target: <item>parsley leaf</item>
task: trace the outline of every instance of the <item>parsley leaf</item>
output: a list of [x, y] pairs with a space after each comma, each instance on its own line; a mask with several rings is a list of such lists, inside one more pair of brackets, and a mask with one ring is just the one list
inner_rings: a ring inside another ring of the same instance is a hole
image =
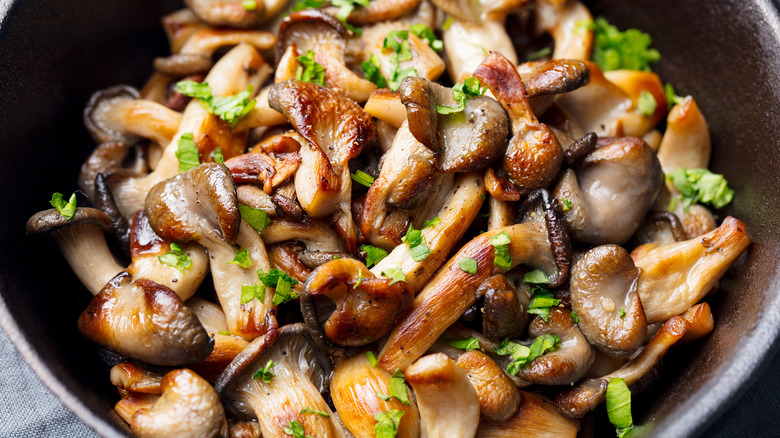
[[561, 200], [563, 205], [562, 207], [562, 211], [565, 212], [571, 210], [572, 206], [572, 202], [562, 197]]
[[255, 285], [242, 285], [241, 289], [241, 293], [240, 304], [244, 304], [247, 303], [256, 297], [260, 302], [263, 302], [265, 298], [265, 285], [261, 284], [257, 284]]
[[494, 265], [495, 265], [503, 269], [511, 269], [512, 265], [512, 258], [509, 252], [508, 244], [511, 242], [510, 237], [506, 231], [502, 231], [502, 232], [490, 238], [490, 242], [494, 248]]
[[527, 313], [538, 315], [546, 322], [548, 321], [551, 313], [551, 307], [560, 305], [560, 299], [555, 299], [553, 293], [543, 288], [537, 286], [532, 288], [532, 295], [531, 300], [528, 306]]
[[224, 164], [224, 156], [221, 147], [217, 147], [210, 155], [211, 159], [215, 162], [220, 164]]
[[306, 54], [296, 57], [299, 65], [296, 71], [296, 79], [300, 81], [312, 83], [324, 86], [325, 72], [324, 67], [314, 60], [314, 52], [311, 50], [307, 50]]
[[390, 391], [389, 395], [398, 399], [402, 403], [406, 405], [410, 405], [410, 401], [408, 392], [408, 388], [406, 387], [405, 378], [403, 372], [397, 369], [393, 374], [390, 381]]
[[594, 48], [592, 58], [595, 63], [604, 71], [621, 69], [650, 71], [649, 63], [660, 61], [660, 55], [658, 51], [649, 47], [652, 41], [649, 35], [636, 29], [629, 29], [623, 32], [616, 27], [608, 23], [604, 17], [599, 17], [593, 22], [589, 23], [588, 27], [594, 30]]
[[531, 53], [526, 56], [526, 61], [534, 61], [552, 54], [552, 48], [550, 47], [546, 47], [534, 52]]
[[247, 249], [245, 248], [240, 248], [236, 253], [233, 260], [226, 264], [236, 264], [243, 268], [248, 268], [253, 265], [253, 261], [252, 261]]
[[248, 11], [255, 11], [257, 8], [257, 4], [255, 0], [244, 0], [240, 3], [244, 9]]
[[273, 299], [273, 304], [277, 306], [295, 299], [299, 296], [297, 293], [292, 290], [291, 283], [280, 277], [277, 283]]
[[713, 173], [706, 169], [697, 168], [691, 169], [685, 169], [681, 167], [665, 177], [680, 191], [681, 200], [685, 209], [698, 202], [711, 205], [718, 209], [724, 207], [730, 203], [733, 199], [734, 192], [729, 187], [723, 175]]
[[301, 409], [300, 413], [303, 414], [308, 414], [306, 413], [315, 414], [326, 418], [330, 418], [330, 414], [326, 412], [321, 410], [311, 409], [307, 407], [302, 409]]
[[265, 383], [269, 383], [275, 375], [270, 370], [275, 366], [275, 362], [273, 360], [269, 360], [265, 367], [260, 369], [253, 375], [253, 379], [262, 379]]
[[397, 268], [388, 268], [381, 272], [381, 275], [389, 278], [393, 280], [388, 284], [390, 285], [394, 284], [398, 282], [406, 282], [405, 276], [402, 270]]
[[455, 107], [444, 106], [436, 105], [437, 112], [440, 114], [450, 114], [464, 111], [466, 99], [484, 95], [486, 88], [482, 86], [480, 81], [474, 77], [470, 77], [465, 79], [463, 83], [457, 83], [452, 89], [452, 96], [456, 103]]
[[289, 420], [287, 426], [283, 426], [282, 431], [287, 435], [293, 436], [293, 438], [312, 438], [306, 435], [302, 424], [296, 420]]
[[657, 102], [653, 94], [646, 90], [642, 90], [638, 98], [637, 103], [637, 111], [642, 115], [647, 117], [652, 116], [655, 111], [657, 107]]
[[626, 312], [624, 308], [622, 307], [620, 307], [618, 315], [620, 316], [618, 317], [622, 319], [626, 316]]
[[366, 187], [370, 188], [373, 183], [375, 179], [366, 173], [360, 170], [356, 170], [358, 171], [351, 173], [351, 179], [356, 182]]
[[507, 355], [511, 356], [513, 360], [507, 368], [507, 372], [511, 375], [515, 375], [526, 365], [547, 352], [554, 351], [560, 342], [560, 337], [553, 335], [546, 334], [536, 338], [529, 347], [509, 341], [506, 337], [499, 346], [494, 348], [494, 352], [500, 355]]
[[410, 29], [411, 33], [419, 38], [428, 45], [436, 52], [441, 52], [443, 49], [443, 44], [442, 40], [437, 39], [435, 34], [432, 29], [425, 25], [426, 24], [418, 23], [410, 26], [409, 31]]
[[263, 210], [239, 203], [239, 211], [242, 218], [260, 233], [271, 224], [271, 220]]
[[383, 249], [369, 245], [364, 244], [359, 248], [366, 253], [366, 266], [370, 268], [371, 267], [377, 264], [389, 254]]
[[609, 382], [606, 393], [606, 408], [610, 422], [616, 427], [617, 431], [618, 437], [622, 438], [628, 436], [634, 427], [631, 411], [631, 393], [624, 379], [620, 378], [612, 378]]
[[380, 63], [376, 56], [372, 54], [367, 61], [363, 61], [361, 64], [362, 69], [367, 80], [372, 82], [377, 85], [378, 88], [387, 88], [387, 82], [385, 78], [380, 71]]
[[[358, 278], [353, 287], [356, 288], [362, 283], [363, 278], [363, 274], [362, 269], [358, 271]], [[336, 256], [334, 256], [334, 260]]]
[[75, 193], [72, 194], [67, 203], [65, 202], [61, 193], [55, 192], [52, 196], [52, 198], [50, 202], [51, 206], [55, 208], [66, 220], [70, 220], [75, 214], [76, 210], [77, 199]]
[[392, 398], [392, 396], [376, 392], [377, 397], [383, 400], [384, 401], [390, 401]]
[[256, 106], [256, 101], [250, 98], [254, 89], [250, 83], [248, 89], [232, 96], [213, 96], [211, 87], [208, 83], [204, 82], [199, 83], [191, 81], [182, 81], [175, 84], [175, 88], [178, 92], [191, 97], [197, 98], [208, 112], [215, 115], [230, 124], [231, 128], [235, 126], [239, 120], [248, 114]]
[[459, 261], [459, 268], [463, 271], [472, 274], [477, 274], [477, 263], [475, 259], [469, 257], [465, 257]]
[[372, 418], [378, 422], [374, 427], [375, 435], [376, 438], [395, 438], [399, 426], [400, 420], [404, 413], [404, 411], [398, 410], [388, 410], [390, 411], [376, 413]]
[[298, 0], [291, 10], [291, 12], [295, 12], [306, 9], [315, 9], [320, 8], [325, 5], [325, 0]]
[[388, 86], [393, 92], [399, 89], [401, 81], [408, 76], [417, 76], [417, 71], [413, 68], [400, 69], [400, 62], [411, 60], [412, 56], [411, 50], [408, 39], [409, 31], [403, 30], [396, 30], [388, 32], [383, 44], [383, 50], [393, 52], [390, 58], [391, 69], [391, 73], [388, 79]]
[[268, 274], [258, 269], [258, 277], [260, 281], [264, 284], [269, 287], [276, 288], [278, 283], [280, 279], [286, 282], [292, 286], [298, 285], [299, 281], [291, 277], [283, 271], [275, 268], [268, 270]]
[[192, 133], [183, 133], [178, 140], [178, 147], [175, 154], [179, 163], [179, 172], [185, 172], [199, 165], [200, 163], [198, 149], [194, 142]]
[[435, 217], [431, 220], [426, 220], [424, 223], [424, 229], [427, 228], [434, 227], [440, 224], [441, 222], [437, 215], [436, 217]]
[[378, 363], [377, 359], [372, 351], [366, 351], [366, 356], [369, 362], [372, 367], [376, 367], [378, 364]]
[[572, 310], [570, 314], [571, 317], [575, 324], [578, 324], [579, 322], [579, 318], [576, 312]]
[[157, 257], [160, 263], [171, 267], [183, 273], [187, 269], [191, 267], [192, 263], [192, 259], [184, 253], [182, 248], [178, 245], [174, 243], [170, 243], [170, 252]]
[[447, 344], [459, 349], [462, 349], [468, 352], [469, 351], [475, 350], [480, 348], [480, 344], [479, 344], [478, 340], [473, 337], [469, 337], [469, 338], [457, 340], [446, 340]]
[[369, 5], [369, 0], [330, 0], [330, 3], [334, 6], [339, 8], [336, 17], [345, 24], [346, 27], [356, 35], [360, 35], [362, 31], [358, 28], [349, 24], [347, 21], [348, 16], [350, 15], [357, 5], [365, 7]]
[[549, 284], [549, 279], [545, 273], [539, 269], [534, 270], [526, 273], [523, 278], [523, 282], [533, 284]]
[[408, 244], [410, 254], [413, 260], [417, 261], [421, 261], [427, 258], [431, 251], [427, 245], [424, 237], [422, 234], [421, 230], [417, 230], [410, 224], [408, 229], [406, 235], [402, 237], [402, 242]]
[[670, 110], [674, 105], [684, 103], [685, 97], [677, 95], [671, 83], [667, 83], [664, 88], [664, 90], [667, 100], [669, 108]]
[[454, 21], [454, 17], [450, 15], [448, 15], [441, 27], [442, 30], [445, 31], [449, 30], [449, 29]]
[[228, 330], [221, 330], [223, 331], [218, 331], [217, 334], [225, 336], [230, 336], [231, 334], [232, 333]]

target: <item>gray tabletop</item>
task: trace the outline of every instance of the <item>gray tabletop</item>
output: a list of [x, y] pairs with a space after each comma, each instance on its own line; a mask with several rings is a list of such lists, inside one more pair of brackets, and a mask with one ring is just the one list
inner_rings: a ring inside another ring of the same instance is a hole
[[[96, 433], [82, 422], [64, 406], [60, 402], [38, 379], [29, 366], [25, 363], [8, 338], [4, 331], [0, 330], [0, 405], [0, 438], [53, 437], [98, 437]], [[777, 424], [777, 420], [780, 416], [780, 373], [775, 372], [780, 368], [780, 356], [774, 358], [769, 366], [755, 384], [704, 434], [707, 438], [780, 437], [780, 428]]]

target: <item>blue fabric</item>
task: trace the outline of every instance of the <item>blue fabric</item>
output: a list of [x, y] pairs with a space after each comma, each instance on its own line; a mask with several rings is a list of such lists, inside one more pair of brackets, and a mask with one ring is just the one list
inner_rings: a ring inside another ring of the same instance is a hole
[[[84, 424], [62, 404], [38, 379], [13, 346], [4, 331], [0, 330], [0, 438], [31, 438], [58, 437], [92, 438], [98, 436], [93, 430]], [[739, 438], [780, 437], [780, 429], [777, 425], [777, 420], [780, 416], [780, 373], [776, 372], [780, 367], [780, 354], [774, 359], [747, 393], [739, 400], [706, 432], [702, 436], [709, 438]]]

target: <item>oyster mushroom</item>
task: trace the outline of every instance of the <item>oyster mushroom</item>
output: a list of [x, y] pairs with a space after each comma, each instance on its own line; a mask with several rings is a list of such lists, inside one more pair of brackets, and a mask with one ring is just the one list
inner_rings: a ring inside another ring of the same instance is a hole
[[137, 410], [128, 421], [133, 432], [140, 437], [217, 437], [227, 424], [223, 408], [216, 393], [209, 383], [193, 372], [187, 369], [180, 369], [168, 372], [162, 380], [161, 386], [162, 394], [150, 408], [142, 408]]
[[176, 133], [182, 119], [181, 114], [153, 101], [140, 99], [138, 91], [128, 86], [120, 85], [96, 92], [91, 97], [86, 106], [83, 117], [85, 124], [93, 139], [99, 143], [118, 141], [128, 144], [133, 143], [141, 138], [147, 138], [159, 144], [169, 144]]
[[461, 82], [473, 74], [480, 64], [492, 53], [499, 53], [506, 57], [513, 68], [519, 62], [513, 45], [506, 31], [503, 19], [489, 18], [481, 22], [477, 23], [454, 19], [447, 30], [443, 31], [442, 39], [447, 59], [448, 72], [453, 83]]
[[483, 298], [481, 309], [483, 322], [483, 333], [487, 338], [498, 342], [507, 337], [514, 338], [524, 332], [528, 324], [530, 315], [526, 313], [527, 302], [522, 304], [513, 285], [501, 274], [496, 274], [486, 279], [479, 287], [475, 293]]
[[621, 244], [627, 241], [634, 233], [653, 204], [662, 186], [662, 175], [659, 163], [653, 151], [643, 140], [633, 137], [625, 137], [613, 141], [607, 145], [597, 149], [585, 157], [580, 167], [574, 170], [568, 169], [556, 185], [555, 196], [560, 200], [567, 199], [573, 206], [564, 213], [567, 225], [574, 240], [597, 245], [610, 243]]
[[563, 161], [563, 152], [557, 139], [547, 125], [540, 123], [534, 114], [527, 99], [526, 88], [513, 63], [499, 53], [493, 53], [474, 71], [474, 76], [489, 88], [509, 114], [513, 135], [510, 139], [503, 162], [503, 167], [510, 179], [522, 194], [527, 194], [536, 189], [546, 187], [552, 183]]
[[627, 356], [636, 351], [644, 341], [647, 323], [641, 301], [637, 292], [637, 283], [640, 272], [625, 249], [616, 245], [604, 245], [592, 249], [578, 259], [572, 270], [570, 293], [572, 308], [579, 318], [578, 326], [591, 344], [604, 352], [614, 355]]
[[[109, 141], [98, 145], [84, 162], [80, 170], [78, 180], [78, 186], [90, 200], [95, 197], [95, 187], [97, 174], [113, 169], [122, 168], [125, 160], [132, 149], [128, 143], [117, 141]], [[133, 173], [141, 173], [146, 170], [146, 166], [142, 164], [143, 159], [136, 159], [135, 169], [129, 171]]]
[[346, 234], [346, 247], [351, 253], [356, 251], [357, 230], [352, 220], [351, 205], [351, 192], [352, 182], [348, 165], [349, 160], [359, 155], [363, 147], [372, 144], [376, 139], [376, 128], [370, 116], [351, 100], [338, 93], [314, 84], [292, 80], [274, 85], [269, 95], [269, 103], [288, 118], [295, 129], [307, 141], [300, 151], [302, 161], [295, 177], [296, 194], [302, 208], [314, 217], [324, 217], [337, 211], [337, 220]]
[[[267, 272], [270, 266], [263, 242], [257, 232], [241, 218], [231, 175], [224, 165], [215, 163], [206, 163], [161, 182], [153, 187], [147, 199], [146, 211], [153, 229], [164, 238], [179, 242], [196, 241], [208, 249], [214, 286], [227, 319], [230, 332], [250, 340], [270, 329], [266, 316], [275, 313], [272, 290], [258, 283], [257, 269]], [[247, 302], [241, 304], [242, 286], [254, 286], [265, 288], [263, 300], [256, 296]], [[251, 266], [245, 267], [233, 262], [237, 252], [234, 243], [248, 254]]]
[[413, 397], [409, 397], [409, 406], [393, 397], [387, 400], [380, 398], [377, 394], [391, 394], [391, 374], [378, 367], [371, 366], [365, 354], [358, 354], [351, 358], [341, 357], [336, 359], [334, 370], [330, 385], [330, 391], [334, 406], [346, 428], [354, 437], [373, 437], [375, 433], [374, 429], [376, 422], [373, 418], [375, 414], [393, 409], [403, 411], [396, 434], [396, 438], [414, 438], [420, 436], [420, 420], [416, 401]]
[[[178, 77], [207, 72], [213, 67], [212, 57], [220, 48], [242, 44], [248, 44], [259, 50], [267, 50], [273, 47], [276, 42], [275, 36], [269, 32], [258, 30], [244, 30], [206, 27], [195, 31], [186, 41], [178, 51], [174, 51], [172, 55], [164, 58], [155, 58], [154, 63], [155, 70], [171, 76]], [[264, 63], [256, 67], [266, 78], [270, 73], [271, 67]]]
[[556, 95], [573, 91], [588, 84], [590, 77], [590, 73], [587, 66], [584, 62], [573, 59], [553, 59], [545, 62], [537, 61], [524, 63], [517, 67], [525, 86], [528, 98], [534, 114], [545, 114], [549, 108], [553, 105]]
[[[314, 54], [314, 60], [323, 67], [325, 74], [325, 86], [338, 90], [346, 96], [358, 102], [365, 102], [371, 93], [376, 89], [376, 85], [352, 72], [345, 64], [344, 57], [347, 31], [343, 23], [331, 15], [318, 10], [305, 10], [291, 13], [283, 20], [279, 29], [277, 51], [279, 58], [283, 54], [289, 45], [294, 44], [300, 53], [307, 53], [310, 49]], [[284, 112], [275, 107], [280, 112]]]
[[[207, 112], [199, 102], [191, 101], [185, 110], [177, 133], [172, 141], [166, 145], [159, 163], [153, 172], [142, 176], [133, 176], [119, 175], [109, 176], [109, 181], [115, 198], [123, 216], [128, 218], [142, 207], [150, 189], [157, 183], [178, 173], [179, 163], [176, 155], [179, 140], [184, 133], [191, 133], [200, 155], [206, 157], [218, 147], [222, 147], [225, 159], [242, 153], [246, 145], [248, 133], [231, 130], [228, 124], [214, 115]], [[212, 89], [213, 96], [222, 96], [235, 94], [246, 90], [249, 85], [258, 86], [260, 81], [264, 79], [258, 68], [265, 63], [255, 48], [245, 44], [240, 44], [223, 56], [211, 70], [206, 78]]]
[[300, 155], [294, 152], [287, 155], [284, 161], [280, 162], [268, 155], [263, 153], [253, 152], [255, 153], [247, 153], [237, 156], [225, 161], [225, 165], [229, 168], [236, 184], [251, 184], [263, 187], [266, 194], [271, 195], [276, 187], [280, 185], [293, 176], [298, 168], [301, 161]]
[[476, 391], [479, 399], [480, 416], [484, 421], [502, 422], [507, 420], [514, 415], [521, 403], [522, 397], [518, 388], [495, 361], [485, 354], [477, 350], [473, 350], [462, 354], [457, 358], [456, 365], [464, 370], [468, 379]]
[[593, 42], [593, 31], [589, 29], [581, 29], [578, 23], [592, 21], [592, 17], [587, 7], [577, 0], [545, 0], [537, 2], [536, 14], [539, 28], [550, 34], [554, 42], [554, 51], [552, 55], [552, 59], [571, 59], [586, 60], [590, 58]]
[[[729, 215], [718, 228], [705, 235], [685, 241], [663, 245], [651, 250], [636, 261], [636, 266], [641, 269], [638, 285], [638, 291], [649, 324], [660, 322], [684, 312], [704, 297], [730, 266], [749, 247], [750, 239], [742, 222]], [[677, 273], [673, 276], [668, 273], [672, 271]]]
[[421, 418], [421, 436], [433, 438], [458, 437], [473, 437], [479, 423], [480, 408], [479, 399], [474, 388], [466, 376], [464, 370], [457, 366], [452, 360], [442, 353], [435, 353], [421, 358], [407, 368], [404, 373], [406, 380], [414, 390]]
[[399, 129], [406, 120], [407, 114], [406, 108], [401, 101], [400, 96], [398, 92], [393, 92], [388, 89], [380, 89], [373, 92], [364, 106], [364, 110], [372, 116], [393, 126], [394, 128]]
[[363, 25], [381, 21], [391, 20], [402, 16], [412, 11], [420, 5], [421, 0], [405, 0], [401, 1], [395, 0], [376, 0], [371, 2], [366, 7], [359, 7], [352, 11], [347, 18], [348, 22], [354, 25]]
[[244, 7], [241, 0], [185, 0], [185, 4], [203, 21], [212, 26], [223, 26], [239, 28], [249, 28], [258, 26], [264, 17], [264, 1], [254, 2], [255, 7], [251, 9]]
[[654, 247], [669, 243], [688, 240], [687, 234], [680, 220], [676, 214], [665, 211], [656, 211], [648, 214], [634, 236], [633, 240], [638, 244], [636, 249], [632, 253], [632, 257], [637, 249], [644, 247], [648, 244]]
[[706, 121], [693, 98], [689, 96], [672, 108], [667, 118], [667, 127], [658, 150], [658, 159], [665, 174], [669, 174], [681, 167], [688, 169], [697, 168], [707, 168], [709, 164], [711, 145], [709, 132]]
[[571, 318], [569, 311], [559, 308], [552, 308], [550, 317], [545, 321], [539, 317], [534, 319], [529, 328], [529, 333], [533, 338], [546, 334], [550, 334], [560, 337], [561, 343], [558, 348], [535, 359], [530, 363], [520, 369], [517, 375], [520, 379], [536, 384], [547, 385], [569, 385], [579, 380], [587, 371], [594, 359], [593, 349], [581, 331]]
[[522, 395], [522, 401], [519, 408], [513, 416], [504, 422], [480, 422], [476, 435], [480, 438], [513, 438], [519, 436], [531, 438], [576, 438], [580, 429], [580, 422], [562, 415], [551, 401], [543, 396], [532, 392], [520, 391]]
[[419, 77], [406, 77], [399, 88], [402, 103], [407, 107], [408, 128], [414, 137], [434, 153], [436, 170], [443, 172], [464, 172], [481, 169], [490, 165], [503, 155], [509, 130], [509, 120], [506, 113], [494, 99], [482, 96], [466, 99], [464, 111], [451, 114], [438, 114], [436, 106], [454, 106], [451, 89]]
[[163, 378], [163, 375], [146, 369], [130, 362], [123, 362], [112, 367], [110, 371], [110, 379], [112, 384], [117, 387], [121, 394], [137, 393], [154, 394], [161, 394], [162, 390], [161, 386]]
[[[489, 231], [478, 236], [462, 247], [437, 273], [416, 296], [410, 311], [392, 331], [380, 354], [379, 363], [386, 370], [404, 369], [422, 355], [450, 325], [454, 323], [475, 301], [477, 288], [492, 274], [504, 272], [504, 268], [511, 269], [520, 264], [526, 264], [546, 270], [553, 286], [564, 282], [568, 277], [568, 264], [570, 260], [568, 237], [560, 224], [560, 211], [557, 203], [551, 202], [549, 194], [533, 214], [524, 215], [526, 222]], [[498, 266], [495, 262], [496, 249], [491, 241], [495, 237], [504, 241], [508, 237], [509, 242], [505, 248], [509, 255], [508, 265]], [[477, 272], [472, 274], [460, 268], [460, 261], [466, 258], [475, 259]]]
[[305, 246], [305, 250], [298, 255], [299, 260], [312, 269], [327, 261], [332, 260], [334, 256], [346, 256], [342, 242], [333, 227], [323, 220], [305, 218], [300, 221], [281, 219], [274, 220], [262, 233], [263, 241], [270, 244], [292, 241], [300, 242]]
[[248, 344], [246, 340], [239, 336], [230, 335], [226, 318], [224, 313], [218, 305], [196, 296], [189, 299], [185, 303], [196, 315], [206, 331], [214, 340], [214, 347], [210, 355], [202, 361], [190, 366], [191, 369], [210, 382], [214, 382], [222, 372]]
[[[331, 350], [334, 344], [342, 346], [361, 346], [375, 341], [389, 332], [411, 303], [413, 295], [404, 282], [392, 282], [387, 278], [377, 278], [360, 261], [344, 258], [331, 261], [322, 265], [311, 274], [304, 285], [301, 297], [301, 309], [308, 328], [317, 343]], [[331, 305], [336, 307], [329, 315], [323, 314], [323, 310]], [[327, 318], [321, 328], [320, 320]]]
[[[342, 437], [343, 433], [330, 408], [320, 393], [328, 388], [331, 369], [330, 359], [313, 345], [303, 324], [299, 323], [272, 330], [254, 340], [230, 365], [220, 376], [214, 385], [226, 410], [232, 415], [240, 419], [257, 418], [263, 437], [286, 437], [283, 429], [295, 421], [302, 425], [306, 435], [324, 438], [331, 437]], [[326, 412], [330, 417], [301, 413], [305, 408]]]

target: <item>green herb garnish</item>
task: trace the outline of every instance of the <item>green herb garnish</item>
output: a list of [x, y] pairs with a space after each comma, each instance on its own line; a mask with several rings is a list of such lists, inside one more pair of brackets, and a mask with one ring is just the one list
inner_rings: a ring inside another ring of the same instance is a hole
[[652, 40], [649, 35], [636, 29], [629, 29], [623, 32], [616, 27], [608, 23], [606, 19], [598, 16], [595, 21], [589, 23], [588, 28], [594, 30], [594, 47], [592, 59], [603, 71], [607, 71], [621, 69], [650, 71], [649, 64], [660, 60], [660, 54], [657, 50], [650, 48]]
[[377, 422], [374, 428], [376, 438], [395, 438], [399, 426], [400, 420], [404, 413], [404, 411], [398, 410], [388, 410], [390, 411], [376, 413], [373, 417]]
[[369, 362], [372, 367], [376, 367], [378, 364], [378, 363], [377, 359], [372, 351], [368, 351], [365, 353]]
[[671, 83], [666, 83], [664, 89], [665, 95], [667, 99], [669, 109], [671, 109], [674, 105], [683, 103], [686, 97], [682, 96], [678, 96], [675, 91]]
[[562, 207], [562, 211], [565, 212], [571, 210], [572, 206], [572, 202], [562, 197], [561, 200], [563, 205]]
[[260, 302], [263, 302], [265, 298], [265, 285], [261, 284], [254, 285], [242, 285], [241, 289], [241, 293], [240, 304], [244, 304], [249, 302], [256, 297]]
[[175, 154], [178, 160], [179, 166], [179, 172], [185, 172], [199, 165], [200, 163], [198, 149], [194, 142], [192, 133], [183, 133], [178, 140], [178, 147]]
[[371, 267], [377, 264], [389, 254], [384, 249], [365, 244], [360, 247], [362, 251], [366, 252], [366, 266], [370, 268]]
[[247, 249], [245, 248], [240, 248], [236, 253], [233, 260], [226, 264], [236, 264], [244, 268], [248, 268], [253, 265], [253, 261], [252, 261]]
[[466, 352], [474, 350], [481, 348], [479, 342], [475, 337], [469, 337], [469, 338], [457, 340], [447, 340], [446, 343], [456, 348], [465, 350]]
[[301, 409], [300, 413], [303, 414], [313, 414], [321, 416], [326, 418], [330, 418], [330, 414], [324, 411], [320, 410], [312, 409], [307, 407], [302, 409]]
[[549, 284], [549, 279], [545, 273], [539, 269], [534, 270], [526, 273], [523, 278], [523, 282], [533, 284]]
[[640, 114], [648, 117], [653, 115], [657, 107], [657, 102], [653, 94], [646, 90], [642, 90], [638, 98], [637, 103], [637, 109]]
[[560, 337], [553, 335], [546, 334], [536, 338], [529, 347], [509, 341], [506, 337], [499, 346], [494, 348], [494, 352], [500, 355], [507, 355], [511, 356], [513, 360], [507, 368], [507, 372], [511, 375], [515, 375], [526, 365], [546, 353], [555, 350], [557, 345], [560, 344]]
[[243, 219], [259, 232], [261, 232], [271, 224], [271, 220], [263, 210], [239, 203], [239, 211], [242, 218]]
[[616, 427], [617, 437], [622, 438], [629, 436], [634, 427], [631, 411], [631, 393], [624, 379], [620, 378], [612, 378], [609, 382], [606, 393], [606, 408], [610, 422]]
[[695, 203], [709, 204], [716, 208], [722, 208], [729, 204], [733, 199], [734, 193], [729, 187], [723, 175], [713, 173], [706, 169], [697, 168], [691, 169], [685, 169], [681, 167], [665, 177], [671, 181], [675, 188], [680, 191], [680, 197], [685, 210]]
[[307, 50], [306, 54], [296, 57], [299, 64], [296, 71], [296, 79], [300, 81], [312, 83], [324, 86], [325, 74], [324, 67], [314, 60], [314, 52], [311, 50]]
[[361, 64], [361, 67], [367, 80], [371, 81], [379, 88], [387, 88], [387, 82], [385, 78], [380, 71], [380, 62], [373, 53], [367, 61], [363, 61]]
[[409, 29], [411, 33], [419, 38], [428, 45], [436, 52], [441, 52], [443, 49], [443, 42], [437, 38], [433, 30], [424, 24], [419, 23], [411, 25]]
[[178, 245], [174, 243], [170, 243], [170, 252], [157, 257], [160, 263], [171, 267], [183, 273], [187, 269], [191, 267], [192, 263], [192, 259], [184, 253], [183, 249]]
[[211, 86], [205, 82], [182, 81], [175, 84], [175, 88], [178, 92], [191, 97], [197, 98], [208, 112], [215, 115], [228, 123], [233, 127], [256, 106], [256, 101], [250, 98], [254, 89], [250, 83], [248, 89], [232, 96], [213, 96]]
[[255, 11], [257, 8], [257, 4], [255, 0], [244, 0], [240, 3], [244, 9], [248, 11]]
[[502, 232], [490, 238], [490, 242], [494, 248], [494, 265], [495, 265], [503, 269], [511, 269], [512, 265], [512, 258], [507, 245], [511, 242], [510, 237], [506, 231], [502, 231]]
[[397, 369], [393, 374], [390, 381], [390, 396], [394, 397], [402, 403], [406, 405], [410, 405], [410, 401], [409, 397], [408, 390], [405, 383], [405, 378], [403, 372]]
[[477, 263], [475, 259], [469, 257], [465, 257], [459, 261], [459, 265], [460, 269], [465, 272], [472, 274], [477, 274]]
[[302, 424], [296, 420], [289, 420], [287, 426], [283, 426], [282, 430], [286, 435], [290, 435], [294, 438], [313, 438], [306, 435]]
[[253, 375], [253, 379], [262, 379], [265, 383], [269, 383], [275, 375], [270, 370], [275, 366], [275, 362], [273, 360], [269, 360], [265, 367], [260, 369]]
[[444, 106], [436, 105], [437, 112], [441, 114], [448, 114], [460, 112], [465, 109], [465, 103], [467, 98], [472, 98], [484, 95], [486, 88], [482, 86], [480, 81], [474, 77], [470, 77], [465, 79], [463, 83], [457, 83], [452, 89], [452, 96], [456, 103], [455, 107]]
[[366, 187], [370, 188], [375, 180], [374, 178], [361, 170], [357, 170], [351, 174], [351, 179], [356, 182]]
[[50, 203], [60, 214], [63, 217], [67, 220], [69, 220], [75, 215], [76, 209], [77, 199], [75, 193], [72, 194], [67, 203], [65, 202], [61, 193], [55, 192], [52, 196]]
[[402, 270], [397, 268], [388, 268], [381, 272], [381, 275], [393, 280], [388, 284], [390, 285], [394, 284], [398, 282], [406, 282], [406, 278]]
[[555, 299], [553, 293], [541, 287], [536, 286], [532, 288], [531, 294], [532, 292], [531, 300], [527, 309], [527, 313], [540, 316], [544, 322], [548, 321], [551, 314], [551, 307], [557, 306], [561, 303], [559, 299]]
[[217, 147], [210, 155], [212, 161], [220, 164], [224, 164], [224, 156], [221, 147]]

